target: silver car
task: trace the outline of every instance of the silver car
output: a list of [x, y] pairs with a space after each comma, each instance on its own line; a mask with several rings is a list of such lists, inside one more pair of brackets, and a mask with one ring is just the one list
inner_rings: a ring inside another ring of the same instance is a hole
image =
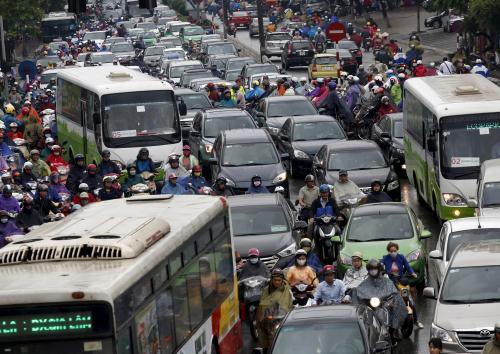
[[265, 40], [265, 55], [269, 57], [276, 56], [281, 57], [281, 54], [284, 49], [286, 43], [292, 39], [291, 35], [287, 32], [274, 32], [272, 33], [267, 33]]
[[[251, 23], [249, 27], [249, 36], [251, 37], [258, 36], [259, 34], [258, 18], [253, 18]], [[263, 20], [265, 30], [266, 26], [270, 24], [270, 20], [268, 17], [264, 17]]]

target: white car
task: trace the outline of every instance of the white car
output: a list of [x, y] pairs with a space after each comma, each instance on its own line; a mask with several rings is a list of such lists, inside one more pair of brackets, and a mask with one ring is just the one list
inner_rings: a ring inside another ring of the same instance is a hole
[[477, 200], [472, 199], [468, 200], [469, 206], [477, 208], [479, 215], [486, 216], [500, 216], [500, 158], [487, 160], [481, 164], [480, 171], [477, 182]]
[[497, 217], [469, 217], [446, 221], [443, 225], [436, 244], [436, 249], [429, 253], [428, 268], [429, 284], [438, 291], [442, 284], [446, 271], [448, 265], [455, 249], [461, 244], [465, 242], [484, 240], [496, 239], [500, 240], [500, 219]]

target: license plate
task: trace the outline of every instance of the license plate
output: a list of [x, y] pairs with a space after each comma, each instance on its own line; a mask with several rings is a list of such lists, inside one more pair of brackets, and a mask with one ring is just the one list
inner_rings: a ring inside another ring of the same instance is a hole
[[330, 66], [326, 66], [324, 67], [323, 68], [324, 71], [330, 71], [334, 69]]
[[305, 54], [305, 51], [301, 51], [299, 52], [300, 56], [305, 56], [306, 52]]

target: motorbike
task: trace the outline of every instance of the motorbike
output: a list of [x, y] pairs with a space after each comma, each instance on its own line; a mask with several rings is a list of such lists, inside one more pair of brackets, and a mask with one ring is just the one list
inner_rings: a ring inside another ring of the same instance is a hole
[[301, 282], [292, 287], [292, 293], [294, 298], [293, 303], [295, 308], [306, 307], [312, 306], [313, 302], [313, 296], [314, 286], [310, 284], [309, 285]]
[[414, 314], [411, 302], [410, 290], [410, 286], [407, 278], [403, 277], [401, 278], [394, 275], [393, 280], [397, 288], [398, 289], [407, 309], [408, 314], [405, 320], [400, 329], [403, 338], [409, 338], [413, 332], [414, 322]]
[[34, 199], [37, 191], [38, 183], [35, 181], [30, 181], [26, 183], [25, 184], [23, 188], [26, 193], [32, 198]]
[[279, 303], [274, 303], [273, 305], [265, 309], [263, 314], [263, 318], [261, 322], [261, 327], [265, 336], [269, 339], [269, 343], [271, 343], [281, 323], [287, 314], [287, 312], [279, 306]]
[[325, 49], [325, 47], [323, 43], [318, 43], [315, 45], [316, 53], [323, 53]]
[[55, 162], [50, 165], [51, 172], [57, 172], [59, 175], [59, 179], [62, 184], [65, 184], [68, 176], [69, 168], [69, 163]]
[[359, 195], [348, 195], [341, 199], [339, 207], [341, 208], [341, 213], [344, 217], [346, 221], [347, 221], [352, 213], [353, 209], [357, 207], [363, 199], [363, 197]]
[[376, 106], [370, 106], [368, 107], [361, 107], [357, 113], [355, 117], [356, 123], [356, 130], [357, 134], [360, 139], [369, 139], [371, 135], [371, 130], [374, 122], [373, 118], [376, 112]]
[[314, 230], [314, 237], [317, 247], [316, 247], [320, 260], [325, 264], [331, 264], [336, 258], [337, 253], [334, 249], [334, 245], [331, 240], [332, 237], [339, 234], [339, 229], [335, 217], [328, 215], [322, 215], [322, 216], [314, 218], [315, 225]]
[[268, 279], [264, 277], [260, 276], [254, 276], [239, 281], [239, 285], [243, 296], [243, 303], [245, 307], [246, 318], [250, 331], [252, 337], [256, 342], [258, 339], [257, 324], [256, 315], [258, 307], [262, 293], [263, 288], [267, 285]]
[[27, 143], [25, 139], [18, 138], [13, 140], [16, 150], [18, 150], [23, 156], [25, 160], [29, 159], [29, 152], [27, 147]]

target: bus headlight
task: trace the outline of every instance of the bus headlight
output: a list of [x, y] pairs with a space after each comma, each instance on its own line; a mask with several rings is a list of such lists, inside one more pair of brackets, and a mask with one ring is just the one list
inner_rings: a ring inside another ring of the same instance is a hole
[[465, 200], [461, 195], [453, 193], [442, 193], [442, 197], [446, 205], [453, 206], [466, 206], [466, 202]]
[[275, 184], [277, 184], [286, 180], [287, 176], [286, 172], [283, 172], [281, 173], [274, 178], [272, 183]]

